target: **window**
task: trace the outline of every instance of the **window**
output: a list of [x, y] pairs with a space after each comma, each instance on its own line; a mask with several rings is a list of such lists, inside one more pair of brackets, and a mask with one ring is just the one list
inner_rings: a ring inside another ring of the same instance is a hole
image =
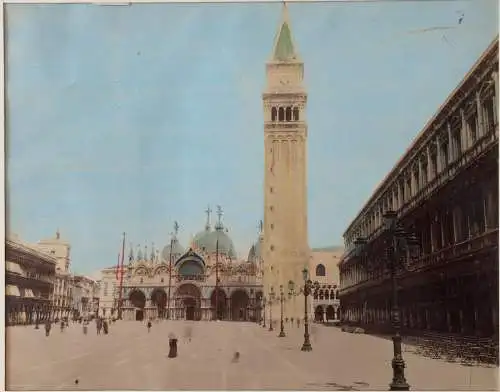
[[326, 274], [326, 270], [324, 265], [322, 264], [318, 264], [316, 268], [316, 276], [325, 276]]
[[277, 117], [277, 111], [276, 107], [272, 107], [271, 112], [271, 119], [272, 121], [276, 121]]
[[294, 121], [299, 121], [299, 108], [297, 107], [296, 106], [293, 110], [293, 117]]
[[160, 281], [162, 284], [164, 282], [164, 278], [161, 278]]
[[475, 113], [469, 117], [467, 121], [469, 132], [470, 138], [472, 143], [474, 143], [477, 139], [477, 117]]
[[272, 211], [274, 210], [274, 207], [272, 205], [269, 207], [271, 212]]
[[280, 107], [278, 111], [278, 120], [280, 121], [284, 121], [285, 117], [285, 111], [283, 107]]
[[270, 250], [273, 251], [274, 249], [274, 245], [270, 245]]
[[274, 229], [274, 224], [271, 223], [270, 226], [271, 229]]
[[273, 193], [273, 187], [270, 187], [270, 193]]
[[286, 121], [292, 121], [292, 109], [291, 107], [287, 107], [286, 110]]

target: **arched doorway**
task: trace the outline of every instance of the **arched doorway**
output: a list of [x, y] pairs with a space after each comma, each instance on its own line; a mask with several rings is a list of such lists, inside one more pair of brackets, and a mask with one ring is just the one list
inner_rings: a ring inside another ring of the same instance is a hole
[[165, 318], [166, 314], [167, 296], [167, 295], [163, 289], [157, 288], [152, 292], [151, 296], [151, 300], [153, 304], [157, 307], [157, 310], [158, 318]]
[[182, 313], [181, 317], [185, 318], [187, 320], [201, 320], [201, 292], [199, 288], [193, 284], [182, 284], [177, 290], [175, 296], [176, 308], [181, 309]]
[[245, 291], [241, 290], [236, 290], [231, 296], [231, 319], [234, 321], [247, 321], [248, 317], [248, 313], [247, 309], [249, 305], [249, 296]]
[[326, 309], [326, 319], [327, 321], [332, 320], [334, 320], [335, 316], [335, 314], [334, 307], [332, 305], [328, 305]]
[[144, 293], [139, 290], [135, 290], [130, 293], [129, 299], [132, 304], [135, 308], [135, 320], [138, 321], [142, 321], [144, 318], [144, 310], [146, 302], [146, 297]]
[[213, 310], [213, 319], [223, 320], [227, 318], [227, 297], [225, 292], [222, 289], [218, 288], [213, 290], [210, 300], [211, 306]]
[[323, 322], [323, 312], [324, 314], [323, 307], [320, 305], [316, 307], [315, 312], [315, 321], [318, 322]]

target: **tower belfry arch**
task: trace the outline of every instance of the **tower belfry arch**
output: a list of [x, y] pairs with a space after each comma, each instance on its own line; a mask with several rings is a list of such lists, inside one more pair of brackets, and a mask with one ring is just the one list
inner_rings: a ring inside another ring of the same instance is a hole
[[[263, 256], [265, 268], [264, 279], [264, 290], [267, 299], [272, 286], [277, 293], [281, 284], [286, 291], [289, 281], [293, 281], [296, 287], [302, 284], [301, 270], [308, 264], [310, 251], [308, 243], [307, 226], [307, 126], [306, 115], [307, 93], [303, 82], [304, 74], [304, 65], [299, 55], [292, 33], [289, 11], [287, 5], [283, 2], [281, 19], [274, 42], [271, 57], [266, 64], [266, 87], [262, 97], [264, 105], [264, 136], [265, 156], [264, 193]], [[291, 304], [286, 307], [287, 317], [302, 317], [303, 310], [298, 303], [296, 307]]]

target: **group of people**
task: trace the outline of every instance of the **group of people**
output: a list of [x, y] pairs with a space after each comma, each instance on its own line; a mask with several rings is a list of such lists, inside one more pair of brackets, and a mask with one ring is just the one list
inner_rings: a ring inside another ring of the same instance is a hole
[[[109, 321], [103, 318], [95, 318], [96, 325], [97, 335], [101, 334], [102, 329], [106, 336], [109, 332]], [[57, 325], [57, 322], [52, 322], [50, 319], [46, 320], [44, 325], [45, 329], [45, 333], [47, 337], [50, 335], [51, 328], [53, 323]], [[83, 319], [82, 323], [83, 327], [83, 333], [86, 335], [88, 332], [88, 326], [90, 323], [90, 319]], [[61, 332], [64, 332], [64, 328], [68, 326], [68, 321], [63, 319], [60, 322], [60, 328]]]

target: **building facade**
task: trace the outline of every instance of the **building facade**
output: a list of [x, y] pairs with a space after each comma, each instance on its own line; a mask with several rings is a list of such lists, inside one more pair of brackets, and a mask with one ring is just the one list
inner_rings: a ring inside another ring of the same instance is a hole
[[54, 285], [57, 260], [53, 257], [45, 254], [34, 247], [23, 242], [17, 236], [7, 237], [5, 245], [6, 269], [5, 313], [6, 317], [6, 325], [30, 324], [43, 321], [50, 317], [51, 309], [50, 297], [52, 293]]
[[73, 276], [70, 271], [70, 254], [71, 248], [70, 243], [62, 239], [58, 229], [54, 237], [38, 241], [35, 246], [41, 251], [55, 258], [56, 260], [56, 274], [53, 292], [51, 296], [52, 308], [52, 318], [70, 317], [74, 312], [73, 303]]
[[177, 237], [177, 224], [170, 243], [160, 252], [152, 246], [150, 252], [145, 248], [138, 248], [135, 252], [130, 246], [128, 254], [128, 264], [124, 267], [123, 278], [116, 267], [104, 269], [102, 274], [99, 316], [118, 316], [118, 309], [121, 302], [121, 317], [125, 320], [141, 320], [153, 318], [166, 318], [196, 320], [260, 320], [262, 289], [262, 259], [260, 255], [262, 235], [250, 250], [247, 260], [238, 260], [233, 243], [221, 221], [222, 212], [219, 207], [218, 212], [219, 218], [213, 231], [210, 224], [210, 209], [207, 210], [207, 222], [205, 228], [193, 238], [187, 250], [182, 247]]
[[73, 317], [76, 318], [82, 317], [86, 317], [94, 313], [95, 309], [95, 303], [97, 282], [93, 279], [82, 275], [74, 275], [73, 280], [73, 291], [72, 295], [73, 305], [72, 307], [73, 311]]
[[339, 266], [340, 270], [342, 317], [344, 321], [379, 329], [390, 326], [391, 288], [386, 252], [387, 231], [383, 228], [383, 213], [390, 210], [397, 212], [398, 223], [408, 232], [416, 234], [420, 243], [420, 252], [402, 257], [404, 267], [398, 271], [398, 292], [402, 326], [408, 330], [483, 336], [492, 336], [498, 333], [498, 75], [498, 38], [496, 38], [418, 136], [390, 173], [385, 178], [344, 233], [346, 251]]
[[[290, 281], [297, 287], [303, 283], [302, 270], [307, 266], [310, 255], [307, 231], [307, 128], [306, 113], [307, 95], [303, 81], [304, 75], [304, 65], [297, 52], [291, 32], [290, 21], [286, 5], [284, 5], [282, 20], [275, 39], [271, 60], [266, 63], [266, 74], [267, 84], [262, 97], [264, 109], [264, 135], [265, 161], [264, 184], [264, 226], [263, 257], [265, 261], [264, 289], [267, 299], [272, 299], [271, 293], [279, 294], [280, 285], [286, 292]], [[303, 307], [295, 300], [286, 305], [288, 315], [295, 318], [303, 316]], [[279, 301], [270, 302], [275, 311], [279, 311]]]
[[310, 277], [313, 282], [318, 282], [319, 287], [313, 291], [310, 314], [314, 315], [314, 321], [319, 322], [335, 322], [339, 320], [339, 312], [340, 306], [339, 295], [340, 281], [338, 265], [344, 252], [344, 246], [334, 246], [323, 248], [313, 248], [309, 265]]

